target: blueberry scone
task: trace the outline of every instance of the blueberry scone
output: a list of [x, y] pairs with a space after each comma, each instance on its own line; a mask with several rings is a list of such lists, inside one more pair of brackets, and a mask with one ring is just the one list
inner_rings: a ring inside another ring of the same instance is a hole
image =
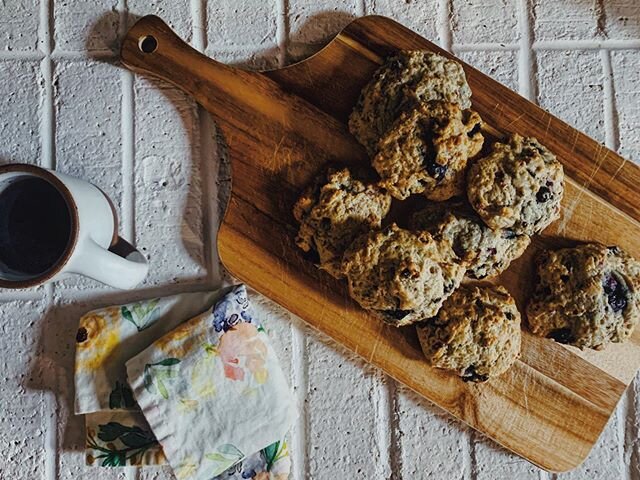
[[406, 325], [435, 315], [446, 298], [459, 286], [464, 275], [465, 268], [454, 261], [450, 245], [447, 241], [437, 241], [427, 232], [414, 233], [400, 228], [393, 224], [383, 230], [364, 235], [355, 241], [344, 256], [344, 271], [348, 280], [350, 294], [362, 307], [371, 311], [386, 322], [396, 326]]
[[496, 143], [491, 154], [475, 162], [469, 169], [467, 180], [467, 193], [470, 203], [483, 220], [492, 228], [497, 229], [501, 228], [510, 229], [519, 234], [533, 235], [540, 232], [560, 216], [560, 208], [564, 187], [564, 178], [562, 165], [551, 152], [534, 138], [524, 138], [516, 134], [511, 137], [508, 143]]
[[466, 273], [469, 277], [477, 279], [492, 277], [501, 273], [509, 266], [511, 262], [522, 255], [530, 243], [530, 237], [526, 235], [519, 235], [510, 230], [502, 229], [494, 230], [490, 228], [463, 202], [451, 202], [434, 203], [413, 214], [410, 226], [415, 230], [425, 230], [432, 234], [436, 239], [445, 239], [449, 241], [455, 254], [461, 263], [466, 264]]
[[379, 141], [403, 110], [410, 109], [422, 102], [438, 100], [459, 104], [463, 110], [471, 106], [471, 91], [467, 83], [465, 74], [460, 64], [437, 54], [421, 51], [402, 51], [388, 59], [375, 73], [372, 79], [364, 88], [349, 120], [349, 130], [372, 156], [375, 152]]
[[534, 334], [553, 339], [561, 343], [570, 344], [580, 348], [602, 349], [608, 342], [621, 342], [630, 336], [640, 317], [640, 264], [617, 247], [609, 247], [596, 243], [570, 248], [545, 252], [537, 258], [537, 269], [538, 281], [532, 298], [527, 308], [528, 326]]
[[465, 381], [482, 382], [502, 374], [515, 362], [519, 355], [521, 342], [520, 315], [514, 300], [502, 286], [463, 286], [448, 298], [436, 316], [417, 325], [418, 335], [423, 352], [430, 366], [453, 371]]
[[352, 177], [350, 172], [347, 168], [336, 171], [330, 171], [327, 175], [319, 177], [303, 194], [294, 206], [294, 216], [301, 225], [295, 242], [303, 251], [316, 253], [318, 257], [317, 262], [321, 268], [337, 278], [341, 277], [340, 269], [344, 252], [356, 237], [373, 229], [380, 228], [382, 219], [387, 215], [392, 200], [388, 193], [374, 185], [368, 185]]
[[476, 155], [482, 148], [481, 118], [476, 112], [469, 110], [462, 110], [458, 104], [438, 101], [431, 101], [419, 105], [415, 108], [402, 114], [380, 141], [378, 150], [372, 161], [373, 166], [381, 178], [380, 184], [390, 192], [393, 197], [403, 200], [412, 194], [421, 193], [431, 200], [445, 200], [463, 192], [468, 159]]

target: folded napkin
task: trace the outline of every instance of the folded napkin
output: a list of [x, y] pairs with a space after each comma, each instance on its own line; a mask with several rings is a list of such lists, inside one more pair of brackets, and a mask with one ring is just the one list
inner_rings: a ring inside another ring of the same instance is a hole
[[290, 468], [287, 446], [282, 439], [295, 418], [293, 398], [264, 328], [255, 318], [244, 286], [240, 285], [224, 291], [177, 295], [92, 311], [82, 318], [77, 334], [76, 373], [76, 413], [87, 413], [87, 464], [108, 466], [162, 464], [168, 460], [179, 479], [209, 480], [219, 475], [221, 479], [287, 479]]

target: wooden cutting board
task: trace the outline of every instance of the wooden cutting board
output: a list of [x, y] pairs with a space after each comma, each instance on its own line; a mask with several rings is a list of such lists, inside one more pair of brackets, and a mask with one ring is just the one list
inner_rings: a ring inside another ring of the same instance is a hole
[[[388, 18], [371, 16], [358, 19], [349, 25], [323, 51], [300, 63], [271, 72], [247, 72], [215, 62], [186, 45], [156, 16], [143, 17], [127, 34], [121, 53], [124, 64], [135, 71], [158, 76], [190, 94], [212, 114], [222, 134], [232, 166], [232, 194], [218, 236], [218, 250], [223, 263], [232, 274], [269, 297], [396, 379], [514, 452], [549, 471], [567, 471], [584, 461], [640, 364], [640, 328], [626, 344], [613, 345], [600, 352], [584, 352], [524, 333], [521, 359], [505, 375], [480, 385], [462, 382], [458, 377], [425, 366], [414, 329], [388, 327], [362, 310], [349, 298], [345, 284], [316, 269], [294, 245], [296, 225], [290, 210], [303, 187], [329, 162], [354, 165], [369, 164], [364, 151], [346, 131], [346, 119], [360, 92], [384, 57], [399, 49], [424, 49], [451, 56], [430, 42]], [[531, 288], [531, 259], [541, 247], [567, 246], [580, 239], [619, 245], [640, 259], [640, 168], [461, 61], [473, 92], [473, 106], [488, 124], [502, 134], [509, 131], [536, 137], [558, 155], [568, 176], [562, 218], [535, 240], [525, 255], [498, 279], [517, 299], [522, 310]]]

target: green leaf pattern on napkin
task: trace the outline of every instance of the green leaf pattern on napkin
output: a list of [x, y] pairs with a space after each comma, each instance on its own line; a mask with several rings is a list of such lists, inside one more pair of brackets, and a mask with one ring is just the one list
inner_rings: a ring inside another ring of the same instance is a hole
[[151, 393], [157, 392], [165, 399], [169, 399], [169, 393], [165, 382], [176, 377], [178, 372], [172, 368], [170, 368], [180, 363], [180, 359], [171, 357], [173, 358], [167, 358], [155, 363], [150, 364], [146, 364], [144, 368], [143, 379], [145, 389]]
[[144, 330], [153, 324], [157, 318], [157, 315], [155, 314], [159, 299], [154, 299], [146, 302], [139, 302], [134, 304], [122, 306], [121, 311], [122, 317], [136, 326], [137, 330], [140, 332]]
[[115, 422], [110, 422], [103, 425], [99, 425], [99, 431], [96, 437], [90, 434], [87, 438], [87, 447], [94, 450], [99, 453], [92, 459], [98, 460], [102, 460], [101, 465], [105, 467], [114, 467], [137, 464], [137, 462], [147, 450], [158, 447], [158, 443], [152, 432], [144, 430], [137, 426], [128, 426]]
[[232, 444], [224, 444], [216, 448], [216, 452], [210, 453], [205, 455], [205, 458], [215, 463], [213, 470], [212, 475], [217, 475], [223, 472], [236, 463], [244, 458], [244, 454], [237, 447]]
[[129, 386], [116, 380], [116, 384], [109, 396], [109, 409], [130, 409], [136, 407], [136, 403], [134, 399], [132, 391]]

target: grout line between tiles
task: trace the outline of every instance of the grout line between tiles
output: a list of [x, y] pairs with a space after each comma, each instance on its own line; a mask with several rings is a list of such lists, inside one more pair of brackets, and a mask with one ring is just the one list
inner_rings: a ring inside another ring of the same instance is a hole
[[[638, 480], [640, 472], [634, 471], [632, 465], [636, 465], [638, 455], [634, 448], [636, 444], [638, 431], [634, 428], [636, 415], [634, 404], [634, 388], [633, 383], [626, 391], [622, 397], [615, 412], [617, 428], [617, 438], [620, 466], [624, 478], [631, 480]], [[605, 141], [606, 146], [616, 152], [619, 147], [619, 136], [614, 83], [611, 59], [611, 51], [601, 49], [600, 53], [604, 82], [604, 89], [603, 93], [604, 101]]]
[[201, 53], [205, 51], [207, 39], [206, 38], [206, 0], [191, 0], [192, 35], [193, 39], [193, 47]]
[[640, 426], [637, 422], [639, 412], [637, 406], [640, 405], [639, 387], [637, 386], [639, 377], [636, 374], [636, 379], [627, 390], [623, 400], [625, 404], [625, 436], [623, 445], [625, 450], [624, 455], [624, 464], [627, 470], [627, 480], [640, 480]]
[[618, 459], [624, 478], [631, 480], [631, 470], [626, 461], [627, 445], [626, 441], [628, 428], [626, 421], [630, 412], [632, 413], [629, 403], [629, 392], [634, 387], [631, 387], [626, 390], [619, 401], [615, 412], [616, 432], [616, 436], [618, 451]]
[[613, 39], [611, 40], [565, 40], [543, 41], [537, 41], [532, 44], [532, 48], [536, 50], [595, 50], [606, 49], [610, 50], [631, 49], [640, 49], [640, 39], [618, 40]]
[[376, 376], [375, 393], [376, 391], [376, 421], [377, 435], [376, 439], [379, 455], [379, 460], [376, 465], [377, 478], [388, 478], [392, 471], [393, 464], [392, 457], [392, 450], [395, 446], [393, 442], [392, 408], [392, 393], [390, 389], [393, 381], [381, 371]]
[[293, 476], [293, 480], [303, 480], [308, 478], [308, 462], [307, 419], [308, 415], [306, 403], [306, 399], [308, 388], [308, 373], [306, 335], [305, 329], [301, 321], [294, 323], [292, 321], [292, 364], [293, 384], [295, 391], [296, 402], [299, 410], [299, 416], [291, 435], [292, 447], [291, 452], [293, 463], [292, 470]]
[[519, 70], [519, 93], [526, 98], [530, 100], [534, 100], [534, 85], [532, 67], [532, 56], [531, 51], [532, 43], [531, 22], [529, 4], [529, 0], [518, 0], [518, 20], [520, 33]]
[[135, 111], [134, 74], [128, 70], [121, 71], [122, 95], [121, 118], [122, 152], [122, 176], [123, 180], [122, 201], [122, 233], [128, 241], [134, 244], [136, 243], [135, 224], [135, 175], [134, 171], [135, 157]]
[[[136, 241], [135, 226], [135, 181], [134, 177], [135, 151], [135, 113], [134, 74], [127, 69], [123, 69], [120, 74], [122, 91], [121, 106], [122, 170], [122, 186], [121, 231], [126, 240], [135, 245]], [[126, 33], [128, 20], [128, 6], [126, 0], [119, 0], [118, 9], [120, 16], [118, 37], [123, 38]]]
[[476, 480], [478, 477], [477, 447], [478, 441], [478, 433], [472, 428], [467, 428], [468, 446], [469, 450], [468, 453], [469, 461], [468, 466], [469, 470], [468, 472], [469, 476], [468, 478], [472, 480]]
[[520, 48], [520, 44], [509, 44], [493, 43], [485, 42], [487, 43], [467, 44], [452, 44], [452, 51], [460, 52], [477, 51], [515, 51]]
[[451, 51], [452, 43], [452, 32], [450, 23], [451, 9], [451, 0], [438, 0], [437, 27], [440, 45], [443, 48], [448, 51]]
[[278, 63], [279, 67], [285, 67], [288, 61], [287, 51], [288, 47], [289, 28], [288, 17], [289, 0], [277, 0], [276, 39], [278, 50]]
[[[42, 415], [45, 419], [45, 427], [44, 448], [45, 452], [44, 467], [44, 472], [46, 480], [56, 480], [58, 477], [58, 463], [59, 458], [58, 441], [58, 428], [59, 408], [56, 395], [58, 378], [54, 370], [40, 372], [44, 375], [50, 375], [55, 378], [54, 382], [55, 390], [45, 389], [42, 393], [43, 402], [41, 408]], [[49, 310], [54, 304], [54, 289], [52, 284], [48, 284], [44, 286], [44, 294]], [[40, 369], [50, 369], [54, 368], [47, 363], [42, 362]], [[41, 357], [46, 357], [46, 352], [40, 352]], [[43, 349], [45, 348], [43, 343]]]
[[[296, 401], [299, 409], [299, 416], [291, 433], [292, 480], [302, 480], [308, 478], [308, 463], [307, 420], [306, 395], [308, 387], [308, 375], [306, 333], [303, 324], [291, 322], [291, 332], [292, 352], [291, 361], [292, 381], [295, 392]], [[277, 0], [276, 7], [276, 37], [278, 48], [278, 65], [283, 68], [288, 62], [289, 25], [288, 20], [289, 0]]]
[[[55, 120], [53, 82], [53, 67], [51, 58], [52, 44], [52, 0], [40, 0], [39, 9], [38, 48], [44, 56], [41, 61], [41, 72], [43, 80], [44, 92], [40, 113], [40, 133], [42, 154], [41, 166], [51, 169], [55, 169]], [[42, 394], [43, 401], [41, 412], [44, 419], [43, 426], [45, 431], [43, 443], [44, 451], [44, 475], [47, 480], [57, 480], [59, 458], [58, 447], [58, 426], [59, 412], [55, 392], [45, 390]], [[42, 290], [47, 308], [51, 308], [54, 303], [54, 288], [52, 284], [46, 284]], [[47, 352], [41, 351], [39, 355], [44, 357]], [[46, 375], [54, 372], [41, 372]], [[46, 348], [43, 342], [42, 349]]]
[[617, 126], [617, 117], [613, 79], [613, 74], [611, 60], [611, 53], [606, 50], [601, 50], [600, 53], [604, 82], [604, 89], [603, 93], [604, 101], [604, 117], [606, 138], [605, 141], [607, 147], [615, 151], [619, 149], [619, 144]]
[[[215, 127], [209, 114], [199, 103], [197, 107], [200, 138], [200, 171], [203, 178], [201, 189], [203, 212], [202, 232], [204, 256], [207, 267], [207, 284], [211, 287], [218, 286], [222, 279], [221, 267], [216, 248], [216, 232], [219, 221], [217, 204], [220, 200], [216, 184], [219, 168], [219, 159], [217, 146], [215, 140], [216, 136]], [[193, 35], [194, 47], [201, 52], [205, 52], [207, 45], [207, 19], [206, 0], [192, 0], [191, 7], [193, 26]], [[215, 198], [217, 201], [214, 206]]]

